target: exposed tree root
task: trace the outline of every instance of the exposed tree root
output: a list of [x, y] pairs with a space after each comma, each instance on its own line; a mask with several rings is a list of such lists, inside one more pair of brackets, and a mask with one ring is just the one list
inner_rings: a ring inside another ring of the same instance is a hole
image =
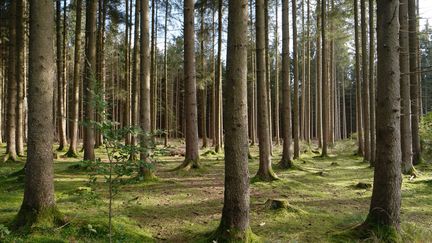
[[185, 170], [187, 171], [191, 169], [197, 169], [201, 168], [201, 164], [200, 163], [199, 158], [194, 160], [192, 159], [188, 159], [186, 158], [183, 162], [183, 163], [179, 165], [179, 166], [172, 169], [166, 170], [167, 172], [171, 172], [181, 170]]
[[63, 225], [65, 222], [65, 217], [58, 210], [56, 206], [54, 206], [37, 210], [32, 208], [27, 207], [23, 205], [11, 225], [12, 229], [17, 230], [28, 228], [39, 227], [37, 226], [44, 227], [55, 227]]
[[294, 165], [291, 159], [286, 159], [282, 158], [280, 162], [276, 165], [281, 169], [290, 169], [294, 167]]
[[227, 226], [220, 225], [216, 231], [211, 234], [211, 235], [208, 239], [209, 242], [230, 242], [253, 243], [262, 242], [260, 238], [256, 235], [254, 234], [250, 228], [248, 228], [245, 230], [241, 230], [230, 227], [225, 227]]
[[4, 157], [3, 156], [3, 160], [4, 164], [6, 162], [19, 162], [18, 156], [15, 154], [10, 153], [6, 153]]
[[79, 156], [78, 152], [77, 152], [74, 150], [70, 149], [61, 157], [66, 158], [78, 158]]
[[274, 181], [279, 180], [279, 179], [275, 173], [274, 173], [272, 169], [270, 169], [266, 172], [259, 170], [257, 173], [251, 180], [252, 183], [259, 182], [270, 182]]

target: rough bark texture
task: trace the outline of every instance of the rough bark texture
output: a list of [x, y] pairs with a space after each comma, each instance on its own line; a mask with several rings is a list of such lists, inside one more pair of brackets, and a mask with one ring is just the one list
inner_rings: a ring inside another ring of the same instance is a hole
[[81, 29], [82, 7], [82, 0], [78, 0], [75, 2], [76, 6], [76, 17], [75, 36], [74, 61], [73, 84], [72, 99], [70, 104], [70, 108], [72, 109], [70, 122], [71, 130], [70, 144], [68, 152], [65, 154], [69, 157], [78, 157], [78, 125], [79, 116], [80, 82], [80, 78], [81, 46]]
[[15, 227], [31, 226], [38, 223], [51, 224], [61, 222], [61, 217], [56, 208], [54, 194], [54, 185], [53, 156], [52, 149], [54, 132], [52, 123], [53, 113], [46, 107], [52, 107], [53, 103], [53, 90], [55, 78], [53, 40], [54, 42], [54, 9], [52, 0], [30, 0], [30, 18], [29, 61], [30, 65], [29, 70], [29, 110], [28, 119], [29, 123], [28, 138], [28, 154], [25, 172], [25, 178], [24, 199], [15, 222]]
[[96, 73], [96, 25], [97, 0], [86, 0], [86, 23], [85, 64], [84, 96], [84, 121], [86, 124], [84, 127], [84, 137], [83, 141], [84, 151], [84, 160], [95, 160], [95, 155], [94, 150], [95, 138], [94, 127], [89, 123], [95, 120], [94, 95], [93, 93], [95, 90], [97, 80], [95, 75]]
[[363, 132], [362, 109], [362, 101], [361, 90], [360, 61], [361, 63], [360, 56], [359, 28], [358, 11], [358, 0], [354, 0], [354, 4], [355, 36], [355, 66], [356, 88], [356, 125], [358, 145], [358, 150], [357, 154], [361, 156], [363, 155], [363, 149], [364, 145], [363, 136]]
[[185, 91], [185, 102], [186, 124], [186, 154], [184, 164], [180, 167], [191, 168], [199, 168], [199, 151], [198, 142], [199, 142], [198, 133], [197, 105], [196, 82], [194, 40], [194, 0], [185, 0], [184, 3], [184, 65]]
[[283, 135], [283, 151], [282, 158], [280, 164], [281, 168], [289, 168], [293, 166], [291, 159], [291, 141], [292, 137], [291, 122], [291, 103], [290, 72], [289, 39], [289, 0], [283, 0], [282, 3], [282, 84], [283, 90], [282, 96], [283, 102], [282, 109], [283, 129], [282, 127]]
[[222, 0], [218, 0], [218, 47], [217, 54], [216, 71], [215, 90], [216, 88], [215, 97], [216, 95], [215, 106], [216, 113], [215, 120], [215, 150], [217, 153], [220, 151], [222, 142], [221, 131], [222, 123], [220, 114], [222, 109], [221, 108], [222, 80], [222, 65], [221, 61], [222, 45], [222, 29], [223, 25], [222, 12], [222, 7], [223, 3]]
[[[141, 145], [146, 151], [140, 154], [140, 156], [143, 161], [149, 164], [151, 162], [148, 158], [150, 152], [151, 126], [151, 120], [150, 108], [151, 104], [150, 99], [150, 54], [149, 19], [149, 5], [148, 0], [141, 0], [140, 11], [141, 26], [140, 53], [140, 90], [141, 94], [140, 99], [140, 116], [141, 128], [144, 133], [140, 139]], [[145, 166], [140, 168], [140, 173], [145, 179], [149, 179], [153, 177], [151, 166]]]
[[6, 154], [4, 158], [4, 161], [10, 160], [15, 161], [17, 160], [16, 147], [16, 108], [17, 86], [15, 78], [16, 78], [16, 19], [17, 1], [12, 1], [9, 7], [9, 59], [8, 74], [7, 95], [7, 99], [6, 129], [7, 135], [6, 139], [7, 145], [6, 150]]
[[329, 155], [327, 150], [329, 137], [329, 124], [330, 106], [328, 98], [329, 94], [329, 88], [328, 71], [326, 63], [327, 63], [326, 56], [326, 33], [325, 29], [326, 23], [326, 0], [322, 0], [321, 4], [321, 17], [322, 23], [321, 27], [322, 45], [322, 66], [321, 64], [322, 70], [322, 100], [323, 108], [322, 115], [323, 121], [322, 132], [323, 136], [322, 141], [323, 139], [322, 146], [322, 156], [325, 157]]
[[251, 234], [249, 226], [249, 205], [248, 150], [248, 120], [247, 97], [247, 58], [248, 36], [247, 31], [248, 17], [247, 0], [240, 0], [236, 1], [230, 1], [229, 7], [228, 30], [227, 71], [227, 85], [224, 86], [225, 109], [224, 110], [224, 122], [226, 131], [225, 144], [225, 180], [224, 205], [222, 213], [222, 217], [215, 239], [219, 242], [230, 242], [234, 241], [249, 242]]
[[316, 51], [316, 131], [317, 135], [316, 136], [318, 140], [318, 147], [321, 148], [322, 146], [322, 104], [321, 100], [322, 90], [322, 77], [321, 66], [322, 62], [321, 57], [322, 59], [321, 48], [321, 38], [320, 31], [319, 31], [321, 27], [321, 19], [320, 8], [321, 4], [320, 0], [317, 0], [316, 13], [317, 11], [316, 29], [318, 30], [316, 34], [317, 35], [316, 40], [316, 46], [318, 47]]
[[[384, 0], [377, 2], [377, 18], [378, 82], [377, 93], [379, 93], [377, 104], [377, 158], [375, 168], [373, 190], [369, 214], [364, 225], [373, 229], [388, 230], [393, 233], [400, 230], [401, 185], [402, 180], [401, 173], [400, 130], [400, 88], [399, 81], [400, 77], [399, 62], [399, 9], [399, 1]], [[391, 237], [395, 234], [389, 234]]]
[[294, 117], [293, 121], [294, 149], [294, 159], [298, 159], [300, 154], [299, 139], [299, 82], [298, 61], [297, 26], [297, 5], [296, 1], [292, 1], [292, 16], [293, 22], [292, 20], [293, 26], [293, 51], [294, 71], [293, 69], [294, 75], [294, 94], [293, 105]]
[[419, 113], [420, 102], [419, 91], [419, 76], [418, 72], [419, 68], [417, 56], [418, 47], [417, 24], [416, 4], [416, 0], [408, 0], [409, 22], [409, 46], [410, 78], [411, 88], [410, 92], [411, 100], [411, 114], [412, 138], [413, 160], [413, 164], [416, 165], [421, 162], [421, 150], [419, 132], [419, 120], [420, 122]]
[[269, 121], [268, 119], [267, 92], [265, 52], [265, 18], [264, 13], [265, 5], [264, 0], [256, 0], [256, 42], [257, 64], [257, 85], [258, 119], [259, 154], [260, 158], [259, 169], [256, 176], [256, 180], [270, 181], [276, 179], [276, 177], [272, 169], [271, 164], [270, 145], [271, 141], [268, 126]]
[[16, 19], [16, 82], [17, 88], [16, 123], [16, 153], [20, 156], [24, 156], [24, 79], [24, 68], [25, 64], [24, 53], [24, 42], [25, 38], [24, 23], [24, 0], [17, 0]]
[[370, 45], [369, 54], [369, 80], [370, 100], [370, 165], [374, 166], [376, 158], [376, 111], [375, 113], [376, 105], [376, 92], [375, 71], [374, 73], [375, 67], [375, 31], [376, 29], [374, 21], [375, 5], [375, 0], [369, 0], [369, 47]]
[[363, 96], [362, 94], [363, 108], [362, 107], [363, 114], [364, 136], [364, 158], [366, 161], [370, 161], [370, 145], [369, 110], [370, 109], [369, 104], [369, 87], [367, 55], [367, 34], [366, 13], [365, 0], [361, 1], [361, 38], [362, 60], [362, 80], [363, 84], [362, 89]]
[[[140, 62], [139, 56], [140, 44], [139, 40], [140, 36], [140, 17], [139, 19], [140, 11], [140, 1], [137, 1], [135, 7], [135, 16], [138, 16], [135, 18], [134, 31], [134, 45], [132, 57], [132, 66], [131, 89], [131, 110], [132, 108], [131, 117], [131, 125], [135, 127], [139, 126], [139, 122], [140, 118], [139, 114], [139, 103], [140, 85], [138, 73]], [[137, 142], [137, 138], [135, 136], [131, 136], [131, 143], [135, 146]]]
[[411, 111], [410, 88], [410, 78], [409, 71], [410, 73], [409, 58], [409, 44], [408, 21], [408, 0], [400, 0], [399, 16], [400, 28], [400, 41], [399, 39], [400, 47], [400, 70], [401, 74], [400, 78], [401, 104], [401, 142], [402, 164], [402, 173], [407, 174], [411, 173], [413, 168], [412, 159], [412, 142], [411, 119]]

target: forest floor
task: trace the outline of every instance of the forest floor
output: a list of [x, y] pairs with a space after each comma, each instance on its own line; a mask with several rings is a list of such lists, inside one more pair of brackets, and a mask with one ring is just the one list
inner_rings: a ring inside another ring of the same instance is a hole
[[[364, 220], [369, 208], [373, 171], [362, 158], [354, 155], [355, 149], [353, 140], [340, 142], [332, 149], [330, 158], [323, 159], [311, 152], [305, 153], [295, 163], [295, 169], [282, 171], [275, 167], [275, 171], [281, 180], [270, 183], [257, 182], [251, 185], [251, 229], [265, 242], [354, 242], [358, 240], [347, 235], [341, 238], [340, 233], [346, 231]], [[210, 153], [201, 156], [202, 168], [197, 170], [170, 172], [162, 171], [180, 165], [183, 156], [161, 156], [157, 158], [158, 179], [148, 182], [128, 183], [120, 187], [114, 201], [114, 242], [203, 242], [211, 231], [216, 229], [220, 220], [223, 203], [223, 176], [224, 166], [222, 153], [216, 155]], [[9, 175], [23, 168], [23, 163], [12, 163], [0, 164], [0, 242], [107, 242], [108, 222], [107, 184], [102, 180], [94, 186], [88, 187], [89, 176], [87, 172], [71, 169], [80, 159], [55, 159], [55, 188], [58, 207], [68, 218], [69, 224], [55, 229], [35, 228], [31, 234], [9, 233], [6, 228], [18, 212], [23, 196], [23, 179]], [[408, 176], [403, 176], [402, 226], [404, 242], [432, 242], [432, 165], [428, 163], [417, 167], [418, 177], [413, 179]], [[266, 200], [271, 198], [286, 199], [293, 208], [289, 210], [272, 211], [264, 207]], [[251, 178], [258, 169], [258, 147], [251, 147], [250, 173]], [[275, 145], [273, 163], [277, 163], [280, 158], [281, 147]], [[99, 156], [103, 156], [103, 150], [98, 150]], [[370, 241], [378, 241], [373, 236]], [[357, 188], [357, 183], [363, 183]]]

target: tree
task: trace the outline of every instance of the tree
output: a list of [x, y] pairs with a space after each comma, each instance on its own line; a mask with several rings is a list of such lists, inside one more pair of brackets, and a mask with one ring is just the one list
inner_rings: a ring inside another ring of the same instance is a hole
[[416, 165], [421, 162], [421, 150], [419, 132], [419, 109], [420, 105], [419, 91], [418, 68], [419, 67], [418, 62], [417, 55], [418, 47], [417, 24], [416, 4], [416, 0], [409, 0], [408, 3], [409, 35], [409, 47], [410, 79], [411, 87], [410, 91], [411, 101], [411, 114], [412, 138], [413, 160], [413, 164]]
[[282, 68], [282, 85], [283, 89], [282, 93], [283, 102], [282, 109], [283, 113], [282, 117], [283, 133], [283, 151], [282, 158], [279, 165], [283, 168], [289, 168], [293, 166], [291, 159], [291, 141], [292, 137], [291, 122], [291, 99], [290, 76], [290, 67], [289, 44], [289, 0], [283, 0], [282, 3]]
[[383, 240], [395, 241], [394, 237], [400, 230], [401, 185], [402, 180], [401, 176], [400, 127], [400, 87], [399, 82], [400, 78], [399, 53], [400, 53], [398, 40], [399, 32], [399, 1], [394, 1], [386, 0], [384, 1], [377, 1], [377, 27], [378, 82], [377, 93], [378, 93], [376, 118], [377, 126], [377, 156], [376, 161], [372, 196], [369, 214], [365, 222], [359, 229], [376, 230], [386, 230], [388, 239]]
[[400, 52], [400, 70], [401, 74], [400, 78], [401, 104], [402, 113], [401, 111], [401, 142], [402, 164], [402, 173], [407, 174], [411, 174], [413, 169], [412, 158], [412, 147], [411, 114], [410, 81], [409, 44], [408, 19], [408, 0], [401, 0], [399, 10], [400, 34], [400, 39], [399, 41], [401, 49]]
[[354, 22], [355, 28], [354, 26], [355, 32], [355, 67], [356, 89], [356, 124], [357, 132], [358, 146], [358, 150], [357, 154], [361, 156], [364, 150], [363, 151], [364, 144], [363, 137], [362, 104], [361, 88], [360, 69], [360, 52], [359, 33], [358, 6], [358, 0], [354, 0]]
[[249, 200], [248, 155], [248, 121], [247, 98], [247, 74], [248, 12], [248, 0], [239, 0], [237, 1], [230, 1], [229, 6], [228, 29], [227, 73], [227, 85], [224, 86], [224, 96], [225, 100], [224, 121], [226, 131], [225, 144], [225, 180], [224, 203], [220, 225], [213, 238], [219, 242], [230, 242], [235, 241], [250, 242], [252, 235], [249, 224]]
[[6, 154], [3, 161], [11, 160], [12, 161], [17, 161], [16, 144], [16, 110], [17, 102], [16, 104], [17, 96], [17, 84], [15, 79], [17, 70], [16, 69], [16, 41], [17, 37], [16, 28], [16, 23], [17, 1], [11, 1], [9, 8], [9, 59], [8, 74], [7, 97], [7, 112], [6, 127], [7, 135], [6, 139], [7, 145], [6, 150]]
[[369, 83], [370, 103], [369, 101], [370, 109], [370, 163], [372, 166], [375, 164], [376, 154], [376, 121], [375, 117], [376, 97], [375, 91], [376, 87], [375, 78], [375, 35], [374, 12], [375, 10], [374, 5], [375, 1], [369, 0], [369, 47], [370, 45], [369, 54]]
[[[140, 120], [142, 132], [145, 133], [140, 137], [141, 146], [149, 150], [150, 137], [151, 130], [151, 120], [150, 108], [151, 104], [150, 99], [150, 51], [149, 16], [149, 5], [148, 0], [141, 0], [140, 9], [141, 28], [140, 49], [140, 94], [141, 92], [140, 101]], [[150, 166], [141, 166], [140, 171], [141, 176], [146, 179], [150, 179], [154, 176], [152, 170]], [[148, 158], [150, 152], [143, 152], [140, 156], [141, 160], [148, 164], [150, 161]]]
[[75, 35], [74, 62], [73, 83], [72, 99], [70, 105], [71, 110], [72, 108], [70, 123], [71, 121], [71, 133], [69, 150], [66, 154], [67, 157], [78, 157], [78, 151], [77, 147], [78, 143], [78, 124], [79, 116], [80, 84], [80, 68], [81, 38], [81, 29], [82, 7], [82, 0], [78, 0], [75, 2], [76, 12]]
[[218, 0], [218, 41], [217, 57], [216, 66], [215, 89], [215, 108], [216, 112], [215, 121], [215, 150], [217, 153], [220, 151], [222, 143], [222, 121], [221, 117], [222, 105], [221, 106], [222, 101], [221, 96], [222, 98], [222, 57], [221, 59], [222, 51], [222, 42], [223, 18], [222, 20], [223, 14], [222, 10], [223, 4], [223, 0]]
[[322, 62], [321, 66], [322, 74], [322, 103], [323, 105], [322, 118], [323, 123], [322, 128], [323, 137], [322, 138], [323, 142], [322, 143], [322, 156], [325, 157], [329, 155], [327, 151], [328, 147], [329, 133], [329, 120], [330, 106], [328, 98], [329, 94], [329, 87], [328, 72], [326, 62], [327, 64], [326, 55], [326, 33], [325, 29], [326, 25], [326, 0], [321, 0], [321, 19], [322, 23], [321, 25], [322, 47]]
[[257, 180], [270, 181], [277, 179], [277, 178], [272, 169], [271, 161], [270, 148], [271, 139], [268, 127], [269, 120], [268, 117], [269, 113], [267, 103], [267, 97], [266, 66], [265, 55], [266, 57], [265, 49], [265, 18], [264, 14], [265, 4], [265, 0], [256, 0], [255, 6], [256, 10], [256, 50], [257, 66], [256, 70], [257, 74], [257, 99], [258, 105], [257, 110], [258, 114], [258, 121], [259, 155], [260, 158], [259, 169], [255, 177]]
[[186, 153], [185, 160], [179, 168], [189, 169], [190, 168], [200, 168], [199, 159], [199, 151], [198, 144], [199, 140], [198, 135], [197, 106], [195, 63], [194, 38], [194, 0], [185, 0], [184, 3], [184, 65], [185, 91], [185, 104], [186, 126]]
[[17, 97], [16, 106], [16, 153], [20, 156], [24, 156], [24, 88], [24, 62], [25, 64], [24, 55], [24, 47], [25, 33], [24, 8], [24, 0], [17, 0], [16, 7], [16, 76], [15, 81], [17, 86], [16, 89], [16, 99]]
[[300, 154], [299, 141], [299, 89], [298, 60], [298, 44], [297, 37], [298, 39], [297, 32], [297, 4], [295, 0], [292, 2], [292, 6], [293, 40], [293, 51], [294, 71], [293, 69], [294, 75], [294, 98], [293, 103], [294, 109], [293, 107], [294, 113], [293, 125], [294, 141], [294, 159], [298, 159]]
[[62, 217], [56, 207], [54, 194], [53, 165], [53, 154], [52, 150], [54, 129], [52, 121], [53, 117], [52, 110], [45, 108], [53, 106], [54, 69], [54, 51], [53, 47], [54, 35], [54, 8], [52, 0], [30, 0], [30, 14], [29, 61], [30, 65], [29, 76], [29, 108], [28, 119], [29, 123], [28, 138], [28, 154], [25, 172], [25, 177], [24, 198], [20, 209], [14, 223], [15, 228], [20, 228], [26, 226], [30, 227], [41, 222], [54, 224], [63, 222]]
[[369, 87], [367, 55], [367, 35], [366, 12], [365, 1], [361, 1], [361, 34], [362, 70], [362, 81], [363, 85], [362, 87], [363, 95], [362, 93], [363, 109], [362, 107], [363, 114], [364, 136], [364, 160], [370, 162], [371, 153], [370, 152], [370, 141], [369, 114], [370, 116], [369, 109], [370, 109], [369, 104]]
[[97, 81], [95, 76], [96, 72], [96, 24], [97, 0], [86, 0], [86, 29], [85, 58], [86, 56], [85, 65], [84, 96], [84, 121], [87, 123], [84, 128], [84, 137], [83, 141], [84, 145], [84, 160], [94, 160], [95, 158], [94, 148], [95, 142], [95, 137], [94, 126], [91, 125], [91, 122], [95, 120], [94, 94]]
[[56, 60], [57, 72], [57, 116], [57, 121], [59, 140], [59, 144], [58, 151], [62, 151], [67, 144], [66, 127], [66, 112], [64, 102], [64, 95], [66, 80], [64, 80], [65, 70], [64, 64], [63, 41], [63, 31], [61, 25], [62, 24], [61, 17], [62, 17], [61, 4], [62, 0], [56, 0], [56, 52], [57, 56]]

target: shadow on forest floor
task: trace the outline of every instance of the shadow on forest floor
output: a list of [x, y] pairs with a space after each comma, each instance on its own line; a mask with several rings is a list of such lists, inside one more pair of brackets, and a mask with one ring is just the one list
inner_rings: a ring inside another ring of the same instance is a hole
[[[354, 155], [355, 146], [353, 141], [344, 141], [337, 144], [331, 151], [331, 157], [323, 159], [310, 152], [303, 154], [299, 160], [295, 161], [295, 168], [290, 170], [274, 169], [281, 180], [270, 183], [257, 182], [251, 185], [251, 229], [266, 242], [327, 242], [338, 241], [334, 234], [362, 222], [367, 214], [372, 188], [358, 189], [354, 186], [360, 182], [372, 184], [373, 171], [362, 158]], [[220, 219], [223, 202], [223, 171], [224, 167], [222, 155], [209, 154], [201, 157], [203, 168], [198, 170], [170, 172], [160, 172], [180, 164], [184, 157], [158, 157], [158, 181], [122, 185], [114, 203], [114, 219], [115, 240], [119, 242], [191, 242], [202, 241], [206, 233], [216, 229]], [[97, 184], [95, 190], [80, 190], [87, 187], [88, 177], [85, 172], [68, 169], [70, 165], [76, 164], [78, 159], [61, 159], [55, 161], [55, 179], [56, 195], [58, 206], [71, 222], [68, 226], [55, 230], [41, 229], [30, 235], [9, 235], [3, 241], [28, 242], [107, 242], [107, 186], [103, 183]], [[403, 190], [402, 223], [404, 242], [425, 242], [432, 239], [432, 165], [423, 165], [418, 168], [420, 176], [411, 181], [404, 176]], [[0, 224], [7, 226], [17, 212], [22, 200], [23, 186], [22, 179], [7, 176], [23, 167], [23, 163], [0, 164]], [[301, 210], [297, 212], [279, 211], [269, 211], [263, 207], [268, 198], [278, 198], [285, 199], [292, 205]], [[258, 169], [258, 147], [251, 147], [250, 174], [251, 178]], [[274, 146], [273, 164], [280, 160], [281, 146]]]

